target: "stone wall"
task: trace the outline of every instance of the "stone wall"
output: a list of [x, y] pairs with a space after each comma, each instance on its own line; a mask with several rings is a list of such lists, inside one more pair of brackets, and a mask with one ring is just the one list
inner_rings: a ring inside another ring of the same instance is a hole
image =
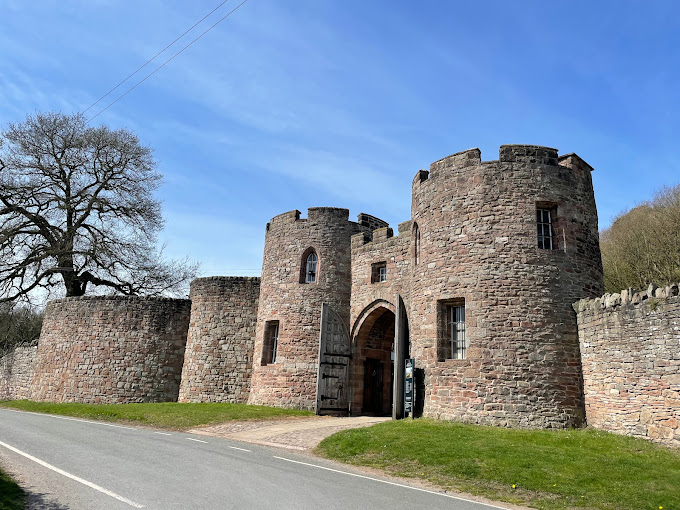
[[[539, 427], [577, 426], [583, 422], [583, 405], [576, 317], [571, 305], [577, 299], [602, 295], [603, 283], [596, 214], [590, 166], [575, 155], [558, 156], [557, 150], [539, 146], [501, 145], [497, 161], [482, 161], [478, 148], [461, 152], [432, 163], [429, 172], [420, 170], [413, 179], [412, 216], [414, 258], [410, 297], [411, 350], [418, 368], [424, 368], [426, 392], [423, 412], [426, 416], [506, 426]], [[467, 348], [466, 359], [450, 359], [440, 351], [445, 335], [445, 306], [464, 299]], [[540, 249], [537, 244], [537, 207], [553, 210], [554, 249]]]
[[[327, 302], [345, 324], [349, 325], [349, 311], [351, 280], [350, 241], [352, 235], [370, 228], [348, 220], [349, 210], [338, 208], [320, 207], [308, 209], [308, 217], [304, 219], [297, 210], [276, 216], [267, 224], [266, 231], [254, 357], [253, 373], [249, 403], [315, 410], [318, 368], [320, 325], [322, 303]], [[278, 345], [275, 363], [267, 363], [263, 357], [266, 324], [270, 321], [279, 321]], [[310, 250], [314, 250], [318, 257], [316, 283], [304, 283], [304, 262]]]
[[191, 305], [190, 300], [135, 297], [78, 297], [51, 301], [47, 305], [36, 357], [35, 369], [31, 384], [31, 400], [61, 402], [113, 403], [177, 401]]
[[[394, 236], [391, 228], [385, 227], [375, 230], [371, 235], [367, 233], [359, 234], [352, 237], [352, 294], [350, 314], [352, 349], [352, 357], [350, 365], [351, 413], [374, 412], [391, 413], [392, 367], [391, 353], [394, 343], [396, 300], [397, 295], [402, 296], [408, 309], [411, 268], [411, 221], [399, 224], [398, 236]], [[382, 364], [383, 372], [382, 398], [383, 408], [379, 411], [375, 409], [367, 409], [365, 386], [367, 382], [365, 361], [370, 358], [379, 360]], [[385, 282], [375, 281], [373, 266], [385, 263], [386, 277]]]
[[180, 402], [246, 402], [249, 396], [260, 285], [260, 278], [234, 277], [213, 277], [196, 279], [191, 284], [191, 315], [179, 397]]
[[13, 349], [0, 358], [0, 400], [30, 399], [31, 394], [30, 382], [33, 375], [36, 356], [37, 346], [33, 345], [18, 346]]
[[598, 299], [582, 300], [573, 305], [577, 312], [584, 381], [585, 406], [588, 425], [604, 430], [648, 439], [673, 446], [680, 447], [680, 300], [678, 285], [674, 284], [663, 288], [649, 287], [646, 291], [637, 292], [627, 289], [618, 294], [607, 294]]

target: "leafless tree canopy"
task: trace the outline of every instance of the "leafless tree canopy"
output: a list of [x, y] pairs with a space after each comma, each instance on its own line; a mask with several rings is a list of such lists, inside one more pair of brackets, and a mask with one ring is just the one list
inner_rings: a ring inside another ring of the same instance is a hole
[[653, 200], [642, 204], [617, 218], [610, 227], [601, 233], [601, 244], [606, 292], [618, 292], [625, 288], [644, 289], [651, 283], [659, 285], [680, 281], [680, 185], [673, 188], [663, 188]]
[[163, 226], [160, 203], [152, 197], [161, 182], [150, 148], [141, 145], [137, 137], [127, 130], [112, 131], [106, 127], [87, 127], [84, 117], [51, 113], [29, 116], [23, 123], [11, 124], [0, 133], [0, 302], [16, 300], [40, 289], [65, 291], [65, 296], [81, 296], [91, 289], [129, 295], [143, 294], [152, 295], [182, 292], [184, 286], [195, 274], [197, 268], [184, 261], [164, 261], [157, 245], [157, 235]]

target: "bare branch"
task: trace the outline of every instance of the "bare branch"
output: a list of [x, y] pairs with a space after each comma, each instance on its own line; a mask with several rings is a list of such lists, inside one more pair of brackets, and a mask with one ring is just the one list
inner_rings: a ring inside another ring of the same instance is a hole
[[0, 133], [0, 302], [19, 299], [38, 289], [51, 289], [61, 286], [67, 296], [105, 289], [122, 294], [184, 294], [189, 280], [195, 276], [197, 267], [185, 261], [165, 261], [156, 246], [158, 234], [163, 226], [159, 203], [153, 195], [162, 178], [156, 171], [151, 149], [142, 145], [134, 134], [126, 130], [111, 130], [104, 126], [88, 128], [83, 117], [49, 113], [28, 117], [24, 122], [10, 125]]

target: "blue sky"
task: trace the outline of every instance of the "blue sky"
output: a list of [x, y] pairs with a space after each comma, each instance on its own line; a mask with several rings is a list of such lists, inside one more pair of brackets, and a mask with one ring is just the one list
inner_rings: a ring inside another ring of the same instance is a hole
[[[203, 275], [259, 275], [265, 225], [272, 216], [293, 209], [321, 206], [349, 207], [351, 218], [364, 211], [396, 224], [410, 218], [410, 183], [416, 171], [451, 153], [478, 146], [485, 160], [497, 159], [501, 143], [539, 144], [558, 148], [561, 154], [575, 152], [596, 168], [593, 175], [601, 228], [607, 227], [617, 213], [653, 196], [660, 187], [680, 184], [680, 3], [669, 1], [500, 1], [494, 2], [311, 0], [251, 0], [148, 80], [92, 122], [135, 131], [143, 143], [152, 147], [165, 181], [159, 193], [167, 224], [162, 236], [172, 257], [188, 256], [201, 262]], [[80, 112], [219, 4], [220, 0], [183, 1], [141, 0], [0, 0], [0, 124], [18, 121], [37, 111]], [[231, 0], [146, 69], [150, 72], [240, 2]], [[127, 88], [126, 84], [99, 105], [104, 106]]]

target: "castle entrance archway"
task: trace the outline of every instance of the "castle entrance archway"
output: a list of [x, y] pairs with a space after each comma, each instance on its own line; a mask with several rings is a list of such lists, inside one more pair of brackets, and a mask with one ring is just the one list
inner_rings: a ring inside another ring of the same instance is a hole
[[389, 303], [370, 306], [362, 316], [353, 338], [353, 353], [350, 374], [352, 393], [351, 409], [353, 414], [362, 414], [382, 416], [392, 415], [394, 368], [395, 314]]

